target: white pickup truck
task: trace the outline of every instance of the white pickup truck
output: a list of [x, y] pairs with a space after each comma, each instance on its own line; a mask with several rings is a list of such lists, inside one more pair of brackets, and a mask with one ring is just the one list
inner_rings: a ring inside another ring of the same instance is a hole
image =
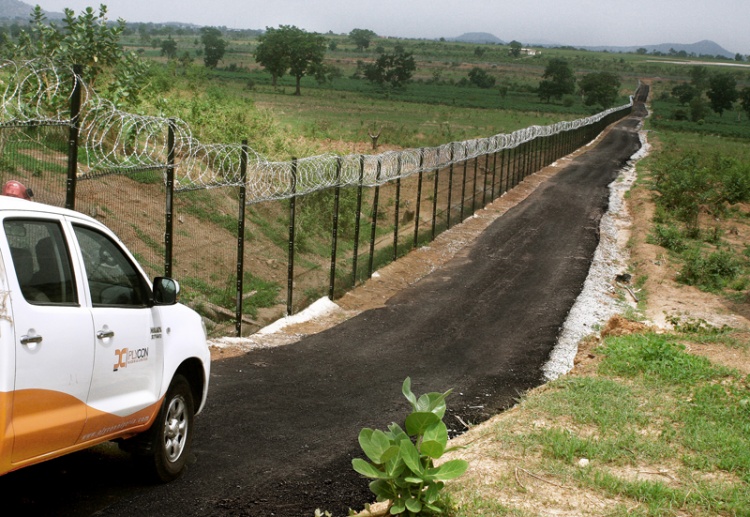
[[210, 361], [205, 329], [199, 314], [176, 302], [179, 288], [173, 279], [158, 277], [152, 283], [118, 238], [101, 223], [80, 213], [13, 197], [0, 196], [0, 451], [0, 475], [109, 440], [115, 440], [144, 464], [157, 481], [169, 481], [179, 476], [185, 467], [193, 435], [193, 418], [205, 405], [209, 379]]

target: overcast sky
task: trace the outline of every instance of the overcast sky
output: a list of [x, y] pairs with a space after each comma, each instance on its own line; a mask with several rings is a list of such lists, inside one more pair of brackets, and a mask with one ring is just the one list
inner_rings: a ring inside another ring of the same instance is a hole
[[379, 35], [418, 38], [456, 37], [466, 32], [488, 32], [505, 41], [554, 43], [578, 46], [625, 46], [667, 43], [691, 43], [711, 39], [733, 53], [750, 54], [750, 0], [400, 0], [37, 0], [24, 0], [48, 11], [61, 11], [65, 6], [79, 11], [88, 6], [107, 5], [111, 19], [123, 18], [130, 22], [166, 22], [171, 21], [236, 28], [260, 29], [282, 25], [294, 25], [308, 31], [346, 33], [355, 28], [371, 29]]

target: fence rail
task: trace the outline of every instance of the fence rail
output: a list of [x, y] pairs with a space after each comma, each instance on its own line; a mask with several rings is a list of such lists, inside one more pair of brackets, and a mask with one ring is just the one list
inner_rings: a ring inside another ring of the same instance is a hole
[[[74, 208], [106, 221], [125, 241], [149, 272], [192, 278], [186, 289], [200, 289], [202, 284], [221, 284], [234, 294], [218, 305], [234, 305], [235, 331], [242, 333], [244, 299], [253, 268], [263, 269], [272, 261], [286, 260], [287, 274], [286, 314], [290, 314], [304, 302], [295, 303], [295, 292], [327, 291], [329, 298], [371, 275], [378, 265], [392, 260], [426, 242], [517, 185], [525, 177], [594, 139], [606, 126], [630, 113], [634, 102], [578, 120], [522, 129], [514, 132], [433, 147], [363, 155], [322, 155], [281, 162], [268, 161], [247, 144], [203, 144], [193, 137], [188, 126], [180, 120], [126, 113], [100, 97], [83, 81], [75, 69], [62, 69], [40, 61], [20, 62], [0, 62], [0, 88], [4, 87], [0, 112], [0, 175], [29, 182], [39, 201]], [[300, 251], [306, 230], [299, 217], [321, 191], [328, 191], [324, 211], [330, 215], [330, 252], [325, 260]], [[276, 203], [268, 212], [280, 215], [286, 210], [289, 235], [284, 258], [277, 250], [252, 248], [263, 226], [256, 221], [254, 230], [248, 230], [247, 209]], [[217, 230], [202, 232], [197, 222], [208, 218]]]

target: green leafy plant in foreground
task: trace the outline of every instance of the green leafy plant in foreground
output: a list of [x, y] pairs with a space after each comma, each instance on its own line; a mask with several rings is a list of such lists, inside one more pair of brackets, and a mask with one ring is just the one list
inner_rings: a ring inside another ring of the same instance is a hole
[[411, 391], [411, 380], [407, 376], [402, 387], [402, 392], [414, 410], [405, 419], [405, 431], [396, 423], [391, 424], [386, 432], [365, 428], [359, 433], [359, 443], [370, 462], [360, 458], [353, 459], [352, 465], [355, 471], [372, 480], [369, 487], [379, 502], [390, 501], [390, 514], [411, 516], [443, 512], [437, 505], [439, 496], [445, 481], [459, 477], [468, 469], [468, 463], [464, 460], [456, 459], [445, 462], [435, 468], [434, 462], [451, 449], [447, 449], [448, 433], [443, 420], [446, 409], [445, 400], [452, 390], [442, 393], [426, 393], [417, 398]]

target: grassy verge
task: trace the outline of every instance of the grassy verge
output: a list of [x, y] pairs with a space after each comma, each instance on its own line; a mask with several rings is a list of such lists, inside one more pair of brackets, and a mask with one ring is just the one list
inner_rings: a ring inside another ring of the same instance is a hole
[[734, 348], [747, 358], [747, 347], [733, 331], [685, 325], [686, 331], [660, 335], [646, 331], [622, 336], [611, 336], [583, 351], [588, 365], [529, 394], [514, 410], [475, 429], [460, 441], [468, 442], [461, 455], [470, 459], [470, 473], [449, 488], [453, 516], [536, 515], [750, 515], [750, 376], [689, 353], [690, 347], [708, 343]]
[[704, 290], [741, 298], [750, 285], [750, 249], [745, 236], [748, 224], [747, 205], [750, 201], [750, 170], [746, 140], [733, 140], [712, 136], [659, 133], [665, 146], [650, 166], [652, 171], [644, 183], [655, 193], [656, 211], [649, 241], [668, 250], [671, 259], [679, 264], [678, 281]]

